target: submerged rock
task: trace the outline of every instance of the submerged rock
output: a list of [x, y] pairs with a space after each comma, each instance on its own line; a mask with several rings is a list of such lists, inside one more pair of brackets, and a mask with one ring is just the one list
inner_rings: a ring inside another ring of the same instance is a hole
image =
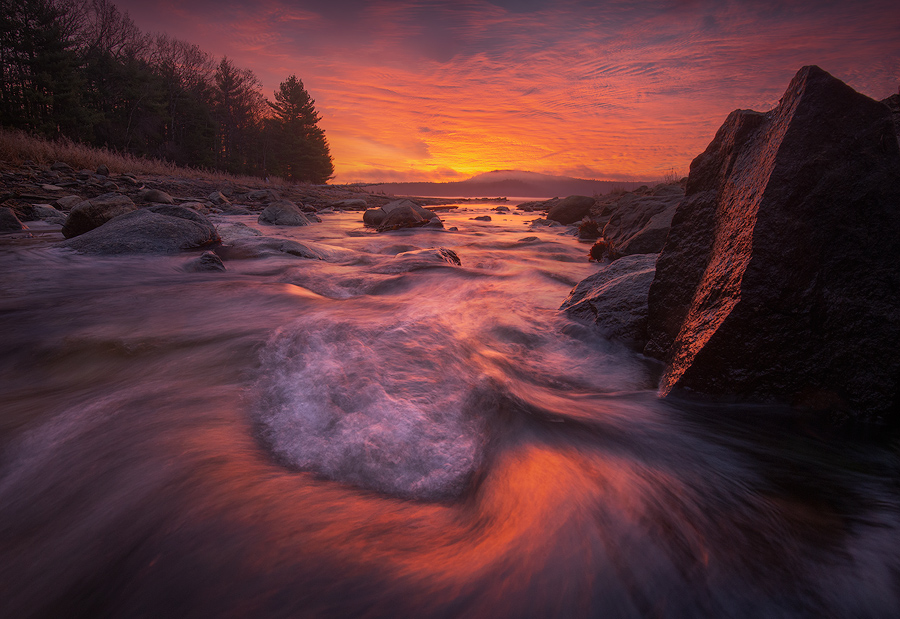
[[218, 255], [211, 251], [207, 251], [202, 253], [199, 257], [187, 263], [184, 267], [185, 270], [191, 272], [218, 272], [225, 271], [226, 268], [222, 260]]
[[270, 225], [289, 226], [302, 226], [309, 225], [310, 221], [307, 217], [296, 204], [288, 200], [280, 200], [267, 206], [260, 214], [258, 218], [258, 223]]
[[594, 323], [606, 336], [623, 342], [639, 350], [647, 343], [647, 299], [650, 286], [654, 278], [657, 254], [638, 254], [621, 258], [601, 267], [598, 272], [581, 281], [572, 290], [559, 309], [570, 315]]
[[227, 260], [252, 259], [290, 255], [302, 258], [321, 260], [332, 262], [341, 262], [354, 259], [358, 256], [354, 251], [319, 243], [298, 241], [273, 237], [246, 237], [233, 239], [229, 244], [216, 248], [216, 254]]
[[870, 419], [897, 411], [900, 401], [900, 243], [900, 151], [888, 107], [860, 94], [817, 67], [805, 67], [795, 76], [778, 107], [767, 113], [739, 110], [731, 113], [704, 153], [693, 161], [684, 200], [678, 208], [650, 288], [647, 354], [665, 360], [666, 366], [659, 394], [690, 392], [760, 401], [786, 401], [796, 405], [848, 410]]
[[72, 238], [90, 231], [102, 225], [116, 217], [136, 210], [137, 208], [128, 196], [116, 193], [107, 193], [92, 199], [83, 201], [73, 207], [62, 228], [63, 237]]
[[138, 253], [165, 254], [200, 248], [220, 241], [213, 224], [200, 213], [178, 206], [163, 205], [132, 211], [121, 215], [90, 231], [63, 242], [59, 245], [82, 253], [108, 255], [115, 254]]

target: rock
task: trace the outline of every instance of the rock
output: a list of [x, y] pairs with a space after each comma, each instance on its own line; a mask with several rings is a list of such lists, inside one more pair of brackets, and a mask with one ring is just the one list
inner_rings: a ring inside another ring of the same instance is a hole
[[63, 191], [64, 189], [65, 188], [61, 187], [55, 185], [49, 184], [40, 185], [42, 190], [54, 192], [57, 191]]
[[272, 237], [257, 237], [255, 238], [241, 238], [235, 239], [228, 244], [217, 248], [215, 252], [226, 260], [245, 259], [252, 259], [276, 256], [291, 255], [303, 258], [322, 260], [330, 262], [341, 262], [355, 259], [359, 256], [353, 251], [318, 243], [297, 241]]
[[281, 198], [275, 190], [266, 189], [261, 190], [254, 190], [247, 193], [247, 198], [254, 201], [263, 200], [272, 202], [277, 201]]
[[391, 202], [377, 209], [368, 209], [363, 216], [363, 220], [366, 225], [377, 228], [379, 232], [398, 229], [428, 226], [433, 227], [444, 227], [436, 214], [409, 200], [404, 199]]
[[216, 224], [217, 231], [223, 243], [229, 243], [237, 239], [258, 236], [262, 236], [261, 232], [241, 222], [228, 222]]
[[143, 189], [138, 195], [138, 199], [144, 202], [160, 204], [174, 204], [174, 200], [170, 194], [158, 189]]
[[216, 191], [209, 194], [207, 198], [208, 201], [216, 205], [223, 205], [229, 203], [229, 199], [220, 191]]
[[399, 206], [388, 212], [381, 224], [377, 228], [378, 232], [390, 231], [405, 228], [428, 227], [443, 227], [440, 219], [433, 213], [410, 202], [410, 203]]
[[291, 226], [301, 226], [308, 225], [310, 221], [297, 205], [290, 201], [286, 200], [281, 200], [267, 206], [260, 214], [258, 218], [258, 223], [270, 225]]
[[99, 176], [108, 177], [110, 173], [108, 167], [104, 164], [100, 164], [97, 168], [95, 173]]
[[42, 220], [54, 224], [63, 225], [66, 220], [66, 215], [58, 210], [47, 204], [36, 204], [31, 206], [32, 215], [36, 219]]
[[346, 199], [342, 200], [336, 201], [328, 203], [329, 207], [336, 209], [355, 211], [365, 211], [367, 208], [367, 202], [363, 199]]
[[84, 200], [79, 196], [74, 195], [70, 195], [59, 198], [55, 201], [55, 205], [60, 209], [66, 211], [71, 210], [75, 206]]
[[559, 201], [551, 207], [548, 212], [547, 219], [553, 220], [565, 225], [571, 224], [579, 221], [588, 214], [596, 202], [593, 197], [573, 195]]
[[0, 232], [17, 232], [28, 229], [26, 228], [11, 209], [6, 207], [0, 207]]
[[166, 254], [204, 247], [218, 242], [219, 238], [212, 223], [202, 215], [184, 207], [164, 205], [131, 211], [114, 218], [97, 228], [61, 243], [61, 247], [69, 248], [82, 253], [108, 255], [134, 253]]
[[393, 274], [438, 267], [461, 266], [461, 261], [458, 255], [452, 250], [441, 247], [408, 251], [397, 254], [388, 262], [373, 269], [374, 273]]
[[470, 219], [470, 220], [483, 221], [492, 221], [492, 220], [491, 216], [487, 215], [482, 215], [484, 216], [478, 216], [471, 218]]
[[121, 194], [113, 193], [108, 193], [89, 200], [82, 201], [71, 210], [62, 229], [63, 234], [65, 238], [72, 238], [90, 231], [102, 225], [115, 217], [133, 211], [137, 208], [129, 197]]
[[505, 206], [498, 206], [493, 209], [493, 210], [497, 212], [510, 212], [510, 211], [509, 207]]
[[222, 260], [218, 255], [211, 251], [205, 251], [197, 258], [186, 263], [183, 269], [189, 272], [208, 272], [225, 271], [226, 268]]
[[65, 173], [70, 174], [74, 173], [74, 170], [68, 163], [58, 161], [53, 163], [50, 167], [52, 171]]
[[658, 185], [646, 194], [631, 192], [625, 194], [614, 202], [604, 205], [600, 218], [607, 218], [602, 237], [611, 243], [620, 255], [657, 253], [661, 251], [678, 205], [683, 198], [684, 192], [680, 185]]
[[517, 240], [518, 243], [528, 243], [537, 241], [541, 240], [536, 236], [527, 236]]
[[777, 401], [851, 411], [864, 420], [895, 414], [900, 406], [900, 243], [900, 150], [887, 106], [861, 95], [817, 67], [804, 67], [794, 78], [777, 108], [767, 113], [739, 110], [731, 113], [704, 153], [693, 160], [684, 198], [677, 210], [649, 293], [648, 342], [644, 353], [666, 361], [659, 394], [690, 393], [758, 401]]
[[570, 315], [594, 323], [609, 338], [618, 340], [641, 351], [647, 342], [648, 293], [654, 278], [657, 253], [626, 256], [601, 267], [598, 272], [581, 281], [572, 290], [559, 309]]
[[247, 207], [239, 205], [224, 205], [222, 209], [222, 214], [227, 215], [251, 215], [252, 213]]

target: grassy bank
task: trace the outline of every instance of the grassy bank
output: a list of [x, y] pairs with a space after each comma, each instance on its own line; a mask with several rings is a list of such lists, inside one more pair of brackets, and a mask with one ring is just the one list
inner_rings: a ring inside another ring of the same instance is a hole
[[[106, 165], [112, 173], [142, 175], [154, 175], [213, 181], [224, 181], [254, 186], [265, 184], [264, 179], [256, 177], [236, 176], [221, 172], [181, 167], [166, 161], [138, 157], [125, 153], [119, 153], [101, 148], [96, 148], [77, 143], [68, 139], [48, 140], [32, 136], [23, 131], [0, 127], [0, 163], [10, 166], [17, 167], [29, 162], [38, 165], [49, 165], [58, 161], [64, 162], [76, 169], [96, 170], [99, 165]], [[279, 177], [270, 177], [268, 185], [282, 186], [286, 184]]]

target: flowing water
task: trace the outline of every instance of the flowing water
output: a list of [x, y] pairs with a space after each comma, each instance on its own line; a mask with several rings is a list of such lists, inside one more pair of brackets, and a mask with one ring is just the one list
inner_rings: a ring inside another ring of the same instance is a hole
[[[264, 232], [333, 246], [323, 261], [286, 256], [227, 261], [227, 273], [184, 272], [185, 257], [85, 257], [52, 248], [53, 233], [0, 244], [0, 616], [366, 617], [896, 617], [900, 611], [900, 498], [897, 442], [889, 436], [861, 437], [774, 408], [691, 404], [656, 399], [654, 385], [660, 368], [555, 311], [573, 285], [598, 267], [585, 261], [587, 246], [553, 228], [530, 229], [527, 215], [492, 213], [492, 222], [470, 221], [489, 206], [442, 215], [458, 231], [416, 230], [378, 235], [362, 230], [359, 213], [323, 215], [323, 224]], [[438, 264], [406, 252], [434, 247], [454, 249], [463, 265]], [[252, 217], [227, 219], [256, 225]]]

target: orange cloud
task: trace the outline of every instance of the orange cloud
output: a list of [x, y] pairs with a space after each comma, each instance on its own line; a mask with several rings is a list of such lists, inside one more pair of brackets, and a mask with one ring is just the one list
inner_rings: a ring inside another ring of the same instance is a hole
[[316, 100], [335, 161], [336, 181], [449, 180], [495, 169], [520, 169], [593, 178], [642, 179], [658, 177], [671, 170], [684, 174], [691, 160], [704, 149], [727, 114], [735, 108], [767, 109], [774, 106], [795, 71], [805, 64], [817, 64], [869, 95], [881, 98], [896, 90], [900, 75], [900, 11], [893, 2], [834, 3], [825, 7], [816, 2], [726, 3], [676, 3], [665, 1], [597, 6], [588, 2], [364, 2], [360, 0], [240, 2], [186, 1], [148, 8], [147, 3], [129, 0], [120, 3], [144, 30], [164, 30], [255, 71], [270, 94], [287, 75], [296, 72]]

